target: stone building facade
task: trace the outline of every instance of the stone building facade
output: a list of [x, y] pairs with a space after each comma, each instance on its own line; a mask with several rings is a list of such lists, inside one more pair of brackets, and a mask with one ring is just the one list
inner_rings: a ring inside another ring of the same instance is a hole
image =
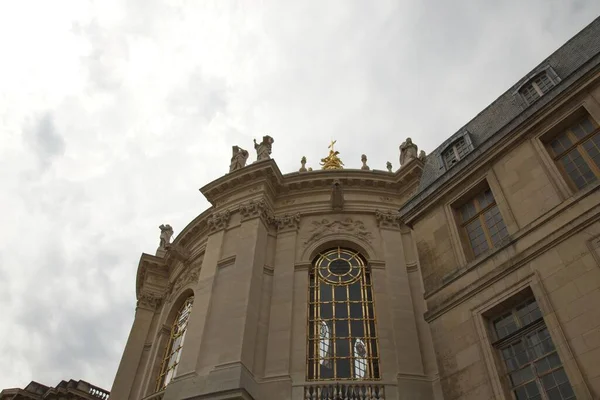
[[353, 399], [600, 399], [600, 63], [600, 21], [595, 20], [426, 157], [409, 139], [401, 145], [400, 167], [396, 172], [371, 170], [364, 155], [361, 169], [344, 169], [332, 145], [321, 170], [306, 169], [304, 158], [299, 172], [282, 174], [270, 154], [274, 140], [266, 135], [255, 147], [258, 161], [246, 166], [248, 152], [234, 145], [230, 172], [200, 189], [213, 206], [189, 223], [171, 243], [172, 227], [161, 224], [161, 244], [155, 255], [143, 254], [138, 267], [136, 316], [111, 392], [111, 399], [252, 399], [256, 400]]
[[77, 381], [73, 380], [66, 381], [62, 380], [57, 386], [47, 386], [34, 381], [30, 382], [24, 389], [17, 388], [5, 389], [0, 392], [0, 400], [62, 400], [66, 399], [73, 400], [108, 400], [110, 392], [81, 380]]

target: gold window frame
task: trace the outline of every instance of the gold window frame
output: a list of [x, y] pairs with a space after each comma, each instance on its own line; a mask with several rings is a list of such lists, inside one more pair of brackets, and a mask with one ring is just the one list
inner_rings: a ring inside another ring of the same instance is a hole
[[306, 375], [308, 381], [347, 380], [381, 380], [379, 361], [380, 356], [378, 343], [372, 282], [370, 271], [365, 260], [357, 251], [338, 247], [326, 251], [317, 256], [311, 266], [309, 273], [307, 356], [307, 366]]

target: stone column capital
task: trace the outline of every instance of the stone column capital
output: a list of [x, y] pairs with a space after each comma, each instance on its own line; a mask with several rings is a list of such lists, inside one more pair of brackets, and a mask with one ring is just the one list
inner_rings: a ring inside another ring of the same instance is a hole
[[145, 292], [142, 292], [137, 299], [137, 303], [136, 308], [140, 309], [139, 308], [155, 312], [154, 311], [161, 306], [164, 299], [164, 296], [159, 295]]
[[277, 228], [278, 233], [291, 232], [297, 232], [300, 222], [301, 216], [299, 212], [294, 214], [286, 214], [282, 216], [278, 217], [271, 217], [270, 223]]
[[226, 228], [230, 218], [231, 214], [229, 210], [225, 210], [225, 211], [213, 213], [208, 219], [207, 222], [209, 228], [210, 234]]
[[376, 210], [375, 215], [378, 225], [381, 228], [397, 230], [401, 230], [401, 223], [399, 213], [391, 211], [384, 211]]

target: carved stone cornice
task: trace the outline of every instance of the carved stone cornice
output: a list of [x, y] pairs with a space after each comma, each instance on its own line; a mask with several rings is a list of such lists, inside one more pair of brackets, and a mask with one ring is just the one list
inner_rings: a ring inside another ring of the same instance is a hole
[[247, 203], [241, 204], [239, 207], [239, 211], [241, 215], [241, 222], [251, 219], [256, 218], [261, 218], [266, 224], [272, 217], [272, 212], [265, 201], [262, 199], [257, 200], [253, 200]]
[[276, 227], [279, 233], [280, 232], [293, 231], [297, 231], [299, 227], [300, 223], [301, 217], [300, 213], [293, 214], [286, 214], [282, 216], [278, 217], [271, 217], [270, 223]]
[[146, 280], [146, 276], [149, 270], [151, 271], [162, 270], [167, 268], [164, 258], [157, 257], [149, 254], [143, 253], [139, 261], [136, 279], [136, 295], [140, 296], [142, 292], [142, 286], [145, 280]]
[[163, 300], [163, 296], [158, 295], [150, 293], [141, 293], [137, 300], [137, 307], [146, 309], [154, 311], [162, 304]]
[[375, 216], [379, 227], [382, 228], [400, 229], [401, 225], [401, 222], [399, 214], [397, 212], [376, 210]]
[[211, 215], [207, 221], [210, 233], [213, 233], [226, 228], [230, 218], [231, 214], [229, 210], [227, 210], [220, 212], [216, 212]]

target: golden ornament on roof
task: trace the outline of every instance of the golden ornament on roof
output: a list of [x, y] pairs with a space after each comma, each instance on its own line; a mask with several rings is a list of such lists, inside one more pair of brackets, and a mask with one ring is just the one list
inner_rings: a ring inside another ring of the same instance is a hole
[[338, 156], [339, 152], [334, 150], [334, 145], [337, 141], [332, 140], [331, 144], [327, 147], [331, 150], [329, 150], [329, 155], [321, 160], [321, 165], [323, 170], [343, 169], [343, 163]]

